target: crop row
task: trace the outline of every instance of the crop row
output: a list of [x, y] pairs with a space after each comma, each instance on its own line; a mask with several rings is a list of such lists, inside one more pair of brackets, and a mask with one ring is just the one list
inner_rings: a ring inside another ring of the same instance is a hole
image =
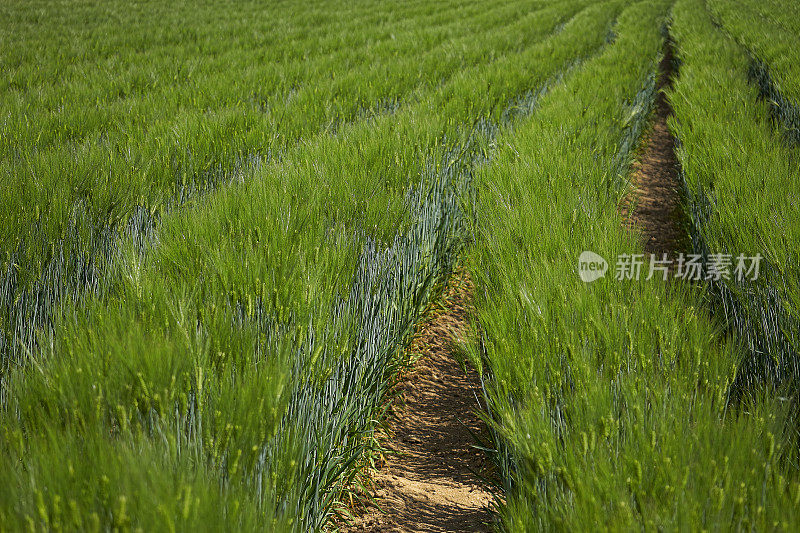
[[749, 54], [752, 60], [751, 75], [760, 87], [762, 97], [772, 106], [772, 114], [785, 130], [785, 134], [792, 143], [800, 143], [800, 51], [800, 35], [797, 24], [799, 11], [795, 2], [774, 2], [770, 5], [755, 2], [735, 3], [728, 0], [710, 0], [708, 4], [710, 10], [722, 26]]
[[[3, 170], [12, 185], [3, 196], [3, 248], [10, 249], [23, 240], [27, 226], [45, 226], [29, 240], [52, 241], [63, 235], [76, 203], [85, 203], [90, 226], [106, 226], [128, 217], [137, 205], [150, 209], [172, 195], [176, 187], [188, 181], [204, 181], [252, 152], [263, 158], [280, 153], [282, 146], [315, 132], [333, 120], [345, 120], [375, 106], [395, 102], [421, 84], [454, 73], [464, 52], [439, 46], [448, 34], [434, 24], [424, 33], [409, 30], [401, 20], [396, 29], [399, 37], [374, 43], [369, 40], [344, 52], [296, 61], [304, 73], [293, 75], [293, 64], [254, 63], [247, 50], [239, 50], [239, 62], [229, 59], [204, 73], [124, 98], [120, 107], [113, 101], [93, 103], [83, 101], [83, 97], [94, 99], [100, 90], [99, 86], [72, 84], [58, 88], [58, 103], [49, 104], [46, 96], [33, 92], [28, 101], [12, 102], [3, 137], [10, 142]], [[158, 61], [163, 56], [194, 71], [186, 51], [176, 50], [173, 55], [154, 53], [155, 65], [132, 63], [135, 72], [169, 72], [175, 69]], [[104, 69], [88, 64], [80, 81], [96, 76], [102, 81], [122, 78], [120, 68]], [[483, 15], [482, 23], [503, 25], [521, 12], [500, 9]], [[74, 140], [72, 133], [51, 147], [47, 137], [64, 130], [89, 133]], [[469, 17], [457, 24], [450, 23], [462, 36], [470, 34]], [[253, 91], [265, 91], [270, 100], [253, 102]], [[471, 47], [478, 59], [488, 50], [478, 43]], [[385, 61], [396, 54], [407, 54], [409, 62]], [[375, 63], [388, 64], [389, 73], [375, 71]], [[274, 86], [269, 80], [286, 80], [288, 87]], [[224, 98], [218, 102], [213, 96], [218, 91]], [[423, 61], [428, 54], [440, 61]], [[358, 63], [351, 66], [348, 56]], [[427, 69], [415, 66], [421, 61]], [[45, 112], [51, 106], [57, 113]], [[50, 215], [41, 221], [42, 212]], [[489, 39], [485, 46], [496, 44]]]
[[785, 0], [763, 0], [759, 2], [752, 0], [743, 0], [739, 5], [754, 14], [759, 15], [752, 18], [752, 22], [757, 25], [765, 19], [795, 33], [800, 33], [800, 7], [797, 3]]
[[[477, 34], [455, 37], [429, 50], [422, 46], [409, 56], [386, 62], [385, 72], [370, 75], [384, 80], [376, 87], [365, 83], [369, 63], [347, 74], [347, 85], [330, 90], [340, 79], [312, 85], [271, 115], [234, 108], [215, 118], [200, 110], [183, 120], [170, 119], [137, 132], [123, 132], [120, 143], [110, 141], [107, 133], [102, 144], [66, 145], [40, 153], [35, 147], [27, 148], [24, 160], [6, 165], [10, 186], [0, 192], [3, 260], [2, 307], [7, 335], [5, 353], [23, 351], [38, 328], [47, 323], [50, 312], [65, 293], [84, 293], [104, 284], [103, 274], [120, 233], [136, 233], [153, 226], [144, 219], [156, 219], [165, 205], [187, 202], [188, 197], [226, 182], [241, 181], [288, 150], [298, 139], [313, 137], [330, 122], [356, 120], [360, 107], [370, 102], [376, 105], [387, 98], [396, 104], [376, 110], [384, 113], [397, 108], [397, 102], [406, 95], [410, 104], [435, 91], [459, 71], [493, 61], [487, 54], [519, 56], [518, 47], [535, 42], [575, 13], [583, 3], [577, 2], [558, 5], [528, 14], [508, 26], [503, 26], [522, 9], [516, 4], [486, 12], [479, 21], [487, 27]], [[318, 98], [312, 109], [297, 102]], [[229, 83], [226, 77], [217, 76], [215, 82]], [[413, 35], [405, 35], [405, 43], [414, 42]]]
[[[500, 139], [492, 162], [477, 173], [476, 242], [467, 256], [475, 284], [480, 340], [472, 349], [474, 363], [481, 367], [506, 501], [500, 510], [507, 530], [677, 529], [682, 530], [776, 529], [792, 530], [798, 519], [795, 501], [800, 495], [797, 476], [782, 467], [797, 463], [796, 447], [783, 441], [787, 411], [776, 397], [753, 405], [747, 416], [726, 412], [730, 381], [742, 352], [726, 339], [705, 309], [702, 291], [679, 280], [669, 284], [651, 280], [616, 280], [612, 272], [588, 285], [580, 280], [576, 268], [581, 251], [592, 250], [612, 263], [621, 254], [641, 253], [640, 240], [625, 230], [617, 208], [629, 191], [625, 177], [632, 143], [653, 102], [654, 79], [664, 43], [662, 31], [671, 2], [643, 1], [628, 7], [620, 16], [615, 43], [572, 73], [540, 100], [535, 114]], [[672, 9], [674, 33], [687, 78], [691, 79], [705, 45], [697, 26], [703, 12], [697, 2], [680, 0]]]
[[567, 2], [526, 17], [530, 46], [463, 69], [414, 102], [388, 114], [341, 125], [334, 136], [323, 131], [288, 149], [281, 158], [253, 170], [248, 179], [213, 191], [165, 214], [148, 246], [125, 241], [120, 244], [112, 291], [77, 304], [66, 302], [51, 336], [9, 378], [8, 408], [2, 419], [2, 467], [13, 481], [0, 490], [0, 518], [6, 523], [71, 524], [76, 528], [136, 525], [148, 530], [170, 521], [178, 529], [255, 528], [271, 523], [274, 529], [317, 529], [328, 519], [334, 504], [369, 457], [373, 431], [410, 330], [438, 279], [445, 275], [467, 234], [461, 196], [469, 189], [471, 160], [482, 145], [469, 140], [473, 123], [510, 116], [508, 110], [573, 63], [601, 50], [623, 1], [592, 4]]
[[745, 347], [746, 354], [737, 369], [730, 398], [737, 401], [755, 394], [761, 387], [782, 390], [785, 395], [794, 397], [796, 384], [800, 378], [800, 326], [797, 303], [800, 298], [800, 274], [797, 251], [800, 233], [795, 221], [800, 217], [800, 205], [794, 185], [800, 177], [800, 155], [782, 141], [780, 131], [768, 120], [767, 103], [759, 100], [758, 88], [748, 83], [748, 53], [723, 32], [715, 28], [708, 13], [695, 7], [696, 21], [681, 30], [679, 39], [685, 43], [680, 50], [684, 75], [678, 80], [671, 98], [675, 111], [675, 119], [671, 126], [680, 143], [678, 154], [688, 189], [695, 251], [706, 256], [711, 253], [763, 257], [757, 278], [732, 276], [710, 281], [709, 293], [714, 307]]

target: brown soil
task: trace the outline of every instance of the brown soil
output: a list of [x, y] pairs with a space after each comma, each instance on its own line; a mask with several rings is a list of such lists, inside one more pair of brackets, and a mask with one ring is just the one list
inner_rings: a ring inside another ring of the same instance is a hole
[[461, 273], [453, 278], [445, 291], [441, 308], [434, 311], [420, 329], [412, 344], [412, 353], [419, 354], [419, 358], [399, 385], [399, 394], [389, 422], [391, 436], [386, 444], [390, 451], [381, 466], [373, 475], [374, 488], [370, 496], [375, 502], [357, 510], [355, 523], [342, 529], [346, 531], [413, 531], [442, 532], [446, 531], [473, 532], [490, 531], [492, 493], [480, 478], [489, 474], [490, 467], [484, 453], [474, 448], [475, 440], [473, 434], [485, 434], [486, 428], [477, 415], [480, 386], [477, 374], [472, 368], [465, 369], [454, 357], [455, 343], [466, 336], [469, 325], [471, 282]]
[[674, 141], [667, 125], [667, 119], [673, 112], [663, 91], [671, 86], [673, 75], [673, 58], [672, 47], [668, 45], [659, 67], [659, 77], [657, 81], [658, 94], [655, 106], [653, 119], [649, 133], [645, 136], [639, 156], [633, 165], [632, 180], [633, 192], [626, 196], [620, 209], [627, 226], [635, 230], [642, 237], [645, 254], [655, 254], [659, 260], [665, 252], [670, 259], [675, 259], [675, 253], [686, 250], [689, 243], [686, 227], [678, 164], [674, 149]]

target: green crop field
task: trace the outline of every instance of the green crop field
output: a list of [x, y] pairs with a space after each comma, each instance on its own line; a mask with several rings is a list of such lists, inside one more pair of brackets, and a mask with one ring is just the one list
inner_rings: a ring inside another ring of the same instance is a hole
[[[468, 275], [474, 285], [471, 334], [458, 351], [479, 373], [487, 434], [475, 442], [493, 463], [495, 529], [511, 531], [798, 531], [800, 522], [800, 5], [794, 0], [319, 0], [141, 0], [4, 0], [0, 10], [0, 531], [330, 531], [347, 526], [383, 449], [382, 436], [395, 386], [413, 362], [408, 346], [453, 275]], [[706, 276], [699, 280], [621, 279], [612, 271], [588, 284], [579, 275], [581, 252], [590, 250], [607, 259], [644, 253], [641, 239], [627, 228], [619, 207], [637, 190], [632, 176], [651, 129], [664, 54], [672, 59], [668, 127], [675, 147], [686, 250], [708, 262], [718, 254], [762, 256], [758, 277]]]

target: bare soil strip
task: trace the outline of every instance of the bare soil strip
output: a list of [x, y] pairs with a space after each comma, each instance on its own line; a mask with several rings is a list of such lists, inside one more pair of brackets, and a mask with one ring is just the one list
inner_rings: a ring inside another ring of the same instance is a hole
[[463, 273], [452, 278], [444, 294], [442, 307], [434, 311], [420, 329], [412, 344], [413, 353], [420, 354], [419, 359], [399, 385], [400, 391], [389, 422], [391, 437], [386, 445], [391, 450], [373, 477], [374, 487], [372, 496], [376, 504], [357, 511], [356, 523], [344, 529], [351, 531], [410, 531], [443, 532], [447, 531], [472, 532], [490, 531], [489, 523], [492, 517], [489, 507], [493, 497], [488, 487], [475, 473], [485, 476], [491, 467], [483, 452], [475, 449], [473, 434], [485, 433], [486, 427], [476, 414], [480, 389], [478, 376], [472, 368], [465, 370], [454, 357], [455, 341], [465, 336], [469, 326], [471, 283]]
[[687, 250], [689, 245], [678, 162], [674, 150], [674, 140], [667, 126], [667, 119], [673, 112], [663, 90], [671, 87], [673, 76], [673, 48], [668, 44], [659, 67], [657, 86], [658, 90], [651, 127], [642, 144], [639, 156], [633, 165], [632, 180], [634, 191], [624, 199], [620, 211], [626, 221], [627, 226], [638, 232], [642, 239], [645, 253], [654, 254], [659, 260], [665, 252], [670, 259], [674, 259], [675, 253]]

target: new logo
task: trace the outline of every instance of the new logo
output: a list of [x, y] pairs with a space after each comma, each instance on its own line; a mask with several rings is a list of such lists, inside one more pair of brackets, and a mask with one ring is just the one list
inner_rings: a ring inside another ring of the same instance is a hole
[[581, 280], [587, 283], [594, 281], [605, 276], [605, 274], [608, 269], [608, 264], [602, 256], [590, 251], [583, 251], [579, 257], [578, 271]]

